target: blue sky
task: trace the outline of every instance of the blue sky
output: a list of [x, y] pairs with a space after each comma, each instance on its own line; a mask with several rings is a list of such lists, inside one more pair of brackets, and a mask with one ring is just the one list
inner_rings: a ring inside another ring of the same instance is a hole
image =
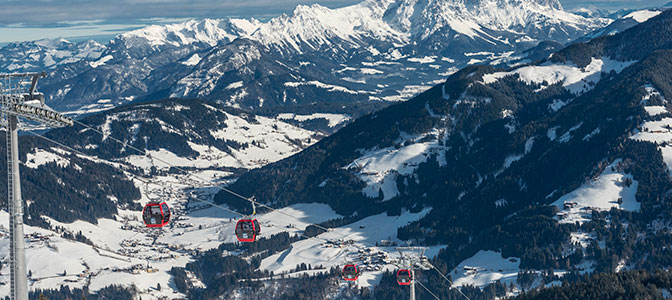
[[[70, 38], [98, 36], [99, 40], [104, 40], [118, 33], [142, 27], [151, 24], [160, 24], [174, 22], [192, 18], [216, 18], [236, 16], [243, 17], [254, 17], [265, 19], [287, 12], [291, 12], [296, 5], [318, 3], [330, 7], [338, 7], [360, 2], [360, 0], [242, 0], [100, 0], [0, 0], [0, 43], [15, 41], [62, 37]], [[665, 4], [671, 0], [560, 0], [566, 9], [591, 6], [608, 10], [615, 10], [623, 8], [639, 8]]]

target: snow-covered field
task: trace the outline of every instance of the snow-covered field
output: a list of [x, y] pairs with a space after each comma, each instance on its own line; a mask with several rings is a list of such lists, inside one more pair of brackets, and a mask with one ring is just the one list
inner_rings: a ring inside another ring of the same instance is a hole
[[[643, 123], [638, 131], [633, 134], [630, 138], [635, 140], [652, 142], [657, 144], [662, 153], [664, 161], [668, 167], [668, 169], [672, 171], [672, 148], [669, 144], [672, 140], [672, 118], [668, 117], [665, 117], [656, 121], [647, 121]], [[651, 105], [652, 98], [658, 98], [664, 104], [668, 104], [668, 100], [663, 97], [651, 84], [643, 86], [646, 93], [640, 102], [647, 113], [651, 118], [661, 114], [669, 113], [665, 106], [659, 105]]]
[[[170, 226], [160, 229], [148, 229], [142, 223], [139, 211], [122, 210], [112, 219], [99, 219], [96, 225], [81, 220], [66, 224], [46, 217], [50, 230], [26, 226], [28, 266], [32, 273], [30, 288], [53, 289], [65, 285], [75, 288], [87, 287], [93, 292], [112, 284], [136, 286], [142, 299], [183, 298], [171, 281], [170, 268], [184, 266], [191, 261], [198, 252], [214, 248], [225, 242], [235, 242], [234, 227], [239, 216], [208, 204], [219, 189], [214, 184], [222, 182], [222, 176], [231, 175], [221, 171], [203, 170], [194, 172], [201, 180], [186, 176], [173, 174], [154, 177], [149, 185], [134, 181], [143, 194], [138, 203], [144, 204], [154, 199], [167, 200], [173, 214]], [[400, 216], [375, 215], [322, 234], [316, 238], [300, 240], [284, 251], [263, 259], [260, 269], [292, 277], [302, 275], [292, 270], [302, 263], [328, 268], [350, 262], [357, 262], [364, 271], [358, 282], [359, 287], [376, 286], [384, 271], [395, 269], [394, 261], [399, 258], [394, 246], [375, 247], [376, 243], [385, 240], [401, 243], [396, 237], [397, 228], [419, 219], [428, 213], [430, 208], [418, 213], [403, 211]], [[301, 235], [306, 226], [341, 217], [325, 204], [310, 203], [293, 205], [273, 211], [258, 207], [258, 218], [262, 226], [262, 237], [286, 231], [293, 235]], [[38, 151], [34, 160], [35, 167], [47, 162], [69, 162], [53, 152], [46, 155]], [[7, 254], [2, 259], [4, 268], [0, 276], [0, 296], [9, 295], [7, 269], [9, 258]], [[81, 232], [93, 245], [66, 239], [61, 236], [65, 232], [75, 235]], [[0, 227], [0, 248], [7, 253], [8, 233], [5, 226]], [[433, 246], [427, 252], [427, 256], [434, 257], [443, 246]], [[0, 210], [0, 225], [9, 223], [7, 213]], [[161, 291], [156, 288], [157, 284], [161, 285]]]
[[498, 280], [507, 285], [512, 283], [516, 284], [517, 275], [520, 270], [520, 259], [515, 257], [509, 258], [503, 258], [501, 253], [493, 251], [485, 251], [481, 250], [473, 256], [461, 262], [457, 267], [452, 270], [450, 274], [453, 278], [454, 286], [458, 287], [468, 285], [482, 287]]
[[663, 106], [644, 106], [645, 109], [650, 116], [655, 116], [660, 114], [667, 113], [667, 109]]
[[658, 10], [650, 10], [646, 9], [648, 10], [643, 10], [635, 11], [623, 17], [624, 19], [627, 18], [631, 18], [635, 20], [639, 23], [642, 23], [655, 16], [659, 15], [662, 11]]
[[[417, 136], [401, 136], [396, 144], [403, 144], [407, 146], [397, 148], [391, 147], [380, 149], [361, 150], [362, 156], [344, 168], [357, 171], [359, 176], [367, 185], [363, 190], [364, 194], [369, 197], [374, 198], [379, 196], [381, 190], [383, 194], [383, 200], [388, 200], [393, 198], [399, 194], [396, 179], [398, 175], [408, 175], [412, 173], [416, 170], [420, 163], [426, 162], [431, 155], [438, 154], [439, 165], [445, 165], [445, 151], [440, 151], [446, 148], [439, 143], [440, 130], [434, 130], [428, 133]], [[418, 142], [429, 136], [433, 136], [434, 138], [424, 142]]]
[[615, 161], [604, 170], [597, 178], [573, 191], [561, 197], [552, 204], [559, 209], [558, 217], [560, 223], [567, 223], [572, 224], [577, 222], [582, 223], [590, 221], [591, 215], [593, 210], [600, 211], [605, 211], [614, 208], [629, 211], [639, 211], [641, 204], [635, 199], [638, 183], [630, 174], [622, 174], [620, 165], [622, 161], [620, 159]]
[[308, 115], [299, 115], [291, 113], [282, 113], [277, 116], [277, 118], [283, 120], [292, 119], [301, 122], [308, 120], [319, 119], [327, 119], [329, 127], [334, 127], [338, 125], [351, 120], [350, 116], [346, 114], [319, 113], [315, 113]]
[[[230, 243], [237, 241], [234, 232], [236, 222], [239, 216], [215, 207], [197, 210], [189, 214], [183, 223], [188, 223], [189, 227], [181, 229], [173, 229], [159, 237], [156, 241], [162, 243], [190, 249], [208, 250], [216, 247], [225, 242]], [[269, 237], [283, 231], [299, 234], [309, 225], [340, 217], [328, 205], [313, 203], [311, 204], [297, 204], [266, 213], [264, 208], [258, 208], [260, 213], [257, 217], [262, 227], [261, 237]]]
[[[126, 158], [127, 162], [135, 166], [143, 168], [149, 168], [153, 165], [161, 169], [167, 169], [171, 167], [165, 161], [177, 166], [202, 168], [223, 167], [231, 167], [253, 169], [284, 158], [296, 153], [318, 141], [319, 134], [287, 123], [276, 119], [257, 116], [255, 123], [236, 115], [225, 113], [227, 120], [210, 134], [216, 139], [234, 141], [245, 146], [238, 149], [230, 148], [230, 153], [211, 146], [188, 142], [191, 149], [199, 153], [198, 157], [192, 158], [182, 157], [165, 149], [147, 151], [155, 160], [143, 155], [133, 155]], [[162, 130], [169, 132], [174, 129], [164, 124]]]
[[545, 63], [539, 66], [528, 66], [519, 68], [510, 72], [499, 72], [483, 75], [483, 82], [487, 84], [493, 83], [506, 76], [517, 75], [520, 80], [528, 84], [547, 84], [541, 86], [539, 90], [542, 90], [553, 84], [560, 83], [567, 89], [574, 94], [581, 94], [591, 90], [595, 83], [599, 81], [602, 73], [606, 73], [613, 71], [619, 73], [635, 61], [624, 62], [612, 60], [608, 58], [604, 57], [600, 59], [593, 58], [590, 64], [584, 68], [580, 68], [571, 63], [563, 64]]
[[31, 168], [37, 168], [41, 165], [51, 163], [55, 163], [59, 166], [63, 167], [67, 166], [71, 163], [66, 159], [53, 152], [44, 151], [44, 150], [39, 149], [32, 153], [26, 153], [27, 158], [26, 161], [25, 166]]
[[[276, 274], [291, 272], [297, 265], [304, 263], [326, 268], [343, 266], [348, 263], [355, 263], [363, 270], [363, 274], [357, 281], [358, 286], [363, 287], [375, 286], [381, 280], [384, 270], [395, 270], [394, 260], [400, 258], [394, 247], [374, 246], [381, 240], [397, 243], [402, 243], [396, 237], [396, 229], [421, 218], [431, 210], [426, 209], [418, 213], [411, 213], [403, 210], [400, 216], [388, 216], [384, 213], [368, 217], [354, 223], [341, 227], [335, 228], [328, 232], [322, 233], [315, 238], [299, 241], [293, 244], [289, 249], [266, 258], [261, 262], [260, 269], [272, 271]], [[430, 258], [435, 256], [443, 246], [434, 246], [429, 248], [426, 254]]]

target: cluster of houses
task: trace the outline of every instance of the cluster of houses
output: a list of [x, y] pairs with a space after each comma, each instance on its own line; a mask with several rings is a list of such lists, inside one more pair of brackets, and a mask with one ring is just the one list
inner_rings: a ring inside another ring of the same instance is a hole
[[128, 273], [131, 274], [140, 274], [144, 272], [149, 273], [153, 273], [158, 272], [158, 269], [151, 267], [148, 263], [147, 265], [141, 264], [136, 264], [129, 267], [122, 268], [116, 267], [106, 267], [102, 269], [103, 271], [122, 272]]
[[368, 271], [380, 271], [384, 265], [390, 264], [390, 260], [389, 256], [386, 252], [377, 250], [373, 248], [360, 248], [358, 251], [358, 261], [360, 261], [362, 269]]
[[337, 247], [341, 248], [349, 246], [354, 244], [354, 240], [344, 240], [338, 239], [340, 240], [332, 241], [330, 240], [323, 243], [323, 246], [328, 248]]

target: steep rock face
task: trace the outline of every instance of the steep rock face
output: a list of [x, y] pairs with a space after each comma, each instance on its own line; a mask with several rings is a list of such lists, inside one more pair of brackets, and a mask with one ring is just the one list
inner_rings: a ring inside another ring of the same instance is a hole
[[[215, 81], [235, 82], [239, 77], [216, 69], [228, 63], [215, 58], [227, 59], [230, 56], [212, 55], [171, 89], [173, 96], [210, 97], [254, 110], [263, 100], [268, 105], [285, 106], [317, 99], [328, 102], [335, 97], [359, 101], [364, 99], [391, 100], [407, 99], [410, 91], [421, 91], [426, 84], [450, 73], [450, 69], [461, 65], [509, 56], [512, 52], [536, 44], [539, 40], [550, 39], [566, 42], [608, 22], [603, 19], [589, 19], [565, 12], [557, 2], [513, 1], [366, 1], [359, 4], [337, 9], [329, 9], [320, 5], [300, 6], [290, 15], [283, 15], [261, 25], [249, 38], [266, 47], [275, 57], [265, 52], [261, 55], [279, 61], [298, 72], [311, 75], [314, 79], [292, 75], [291, 81], [280, 77], [270, 80], [255, 92], [241, 86], [250, 85], [250, 81], [242, 80], [243, 85], [213, 87], [211, 83]], [[280, 93], [271, 87], [283, 87], [291, 87], [278, 100], [269, 102], [269, 92]], [[292, 88], [298, 86], [315, 86], [318, 91], [309, 93], [293, 93]], [[183, 86], [192, 83], [201, 84], [202, 88]], [[269, 78], [278, 74], [267, 72]]]
[[[290, 15], [283, 15], [264, 24], [251, 36], [284, 56], [320, 52], [324, 56], [346, 63], [352, 59], [353, 54], [375, 56], [379, 53], [395, 56], [401, 55], [416, 56], [444, 56], [463, 65], [472, 60], [464, 53], [517, 51], [536, 45], [539, 41], [550, 40], [565, 43], [609, 24], [610, 20], [599, 18], [587, 18], [564, 11], [558, 1], [519, 1], [497, 0], [458, 1], [408, 0], [401, 1], [369, 0], [356, 5], [337, 9], [329, 9], [320, 5], [300, 6]], [[437, 63], [443, 66], [448, 64]]]

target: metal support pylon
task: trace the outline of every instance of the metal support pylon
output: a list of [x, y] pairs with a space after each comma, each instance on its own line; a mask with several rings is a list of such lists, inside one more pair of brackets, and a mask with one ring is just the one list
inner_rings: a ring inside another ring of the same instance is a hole
[[23, 205], [21, 195], [19, 166], [18, 151], [18, 123], [16, 115], [7, 115], [7, 127], [6, 138], [7, 142], [8, 186], [8, 199], [10, 230], [10, 257], [12, 266], [11, 271], [11, 291], [12, 299], [28, 299], [28, 294], [24, 235], [23, 224]]
[[23, 203], [21, 195], [18, 144], [18, 135], [19, 125], [18, 118], [22, 117], [31, 121], [53, 127], [72, 126], [73, 120], [52, 110], [44, 104], [44, 96], [35, 89], [39, 78], [47, 75], [43, 73], [17, 73], [15, 74], [0, 74], [0, 109], [7, 120], [0, 125], [6, 129], [8, 192], [8, 204], [10, 235], [10, 261], [11, 265], [10, 288], [10, 296], [12, 300], [28, 300], [28, 285], [26, 265], [25, 240], [23, 226]]
[[410, 294], [410, 300], [414, 300], [416, 299], [415, 294], [415, 283], [416, 279], [415, 278], [415, 273], [414, 268], [411, 264], [410, 273], [411, 271], [411, 275]]
[[416, 276], [415, 271], [416, 267], [421, 269], [428, 270], [429, 268], [427, 260], [423, 253], [429, 248], [423, 247], [398, 247], [395, 249], [400, 252], [401, 266], [408, 262], [408, 269], [411, 275], [411, 282], [409, 287], [410, 293], [410, 300], [416, 300], [415, 290], [416, 280]]

